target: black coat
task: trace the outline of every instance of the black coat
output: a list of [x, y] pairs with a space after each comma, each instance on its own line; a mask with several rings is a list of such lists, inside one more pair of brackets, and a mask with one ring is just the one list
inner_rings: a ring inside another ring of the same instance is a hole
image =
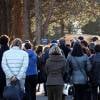
[[90, 74], [90, 78], [92, 83], [95, 84], [95, 83], [100, 84], [100, 53], [97, 53], [91, 57], [90, 56], [91, 65], [92, 63], [92, 68]]
[[4, 72], [3, 72], [1, 64], [2, 58], [4, 52], [9, 49], [8, 45], [1, 45], [0, 50], [0, 77], [1, 79], [4, 75], [5, 76]]
[[[2, 69], [1, 63], [3, 54], [5, 51], [9, 49], [10, 48], [6, 45], [2, 45], [1, 47], [0, 45], [0, 98], [2, 98], [3, 96], [4, 87], [6, 86], [6, 79], [5, 74]], [[2, 99], [0, 99], [0, 100], [1, 100]]]
[[61, 48], [65, 56], [66, 59], [67, 57], [69, 52], [71, 51], [66, 45], [62, 44], [60, 46], [60, 50]]

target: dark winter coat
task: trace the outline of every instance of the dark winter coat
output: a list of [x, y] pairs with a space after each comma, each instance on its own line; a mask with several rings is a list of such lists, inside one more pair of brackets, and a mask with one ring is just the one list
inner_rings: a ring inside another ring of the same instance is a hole
[[1, 45], [0, 52], [0, 77], [6, 76], [5, 75], [2, 69], [1, 65], [2, 57], [4, 52], [9, 49], [8, 45]]
[[6, 78], [5, 73], [4, 73], [1, 65], [2, 57], [4, 52], [9, 49], [8, 45], [2, 45], [0, 48], [0, 98], [2, 98], [3, 94], [4, 87], [6, 86]]
[[97, 53], [91, 57], [90, 58], [90, 62], [91, 60], [92, 67], [90, 75], [91, 77], [91, 81], [94, 83], [100, 84], [100, 53]]
[[48, 59], [46, 63], [46, 67], [45, 65], [47, 76], [47, 85], [63, 85], [64, 84], [63, 75], [65, 73], [66, 69], [66, 60], [63, 56], [59, 55], [51, 55]]

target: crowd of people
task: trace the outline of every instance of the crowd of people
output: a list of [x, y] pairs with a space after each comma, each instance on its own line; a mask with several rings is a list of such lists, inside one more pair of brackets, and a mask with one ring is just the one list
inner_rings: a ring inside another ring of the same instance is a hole
[[[15, 38], [12, 42], [8, 42], [11, 40], [10, 39], [7, 35], [1, 35], [0, 38], [0, 100], [36, 100], [36, 88], [37, 84], [39, 84], [43, 83], [44, 85], [45, 94], [48, 98], [48, 100], [62, 100], [66, 99], [63, 96], [63, 88], [65, 83], [73, 84], [74, 89], [73, 96], [74, 100], [100, 100], [100, 48], [100, 43], [97, 37], [94, 37], [90, 43], [89, 43], [81, 36], [74, 40], [71, 40], [69, 45], [68, 45], [64, 39], [60, 39], [59, 41], [53, 40], [51, 41], [50, 45], [46, 46], [42, 46], [40, 45], [35, 48], [34, 49], [32, 43], [28, 40], [27, 39], [24, 43], [20, 38]], [[14, 85], [16, 87], [17, 91], [21, 90], [23, 92], [16, 92], [16, 95], [9, 96], [8, 94], [4, 95], [6, 91], [6, 87], [12, 86], [10, 85]], [[23, 96], [17, 95], [18, 94], [23, 94]], [[38, 90], [39, 92], [39, 88], [38, 86]], [[66, 80], [64, 78], [65, 76]]]

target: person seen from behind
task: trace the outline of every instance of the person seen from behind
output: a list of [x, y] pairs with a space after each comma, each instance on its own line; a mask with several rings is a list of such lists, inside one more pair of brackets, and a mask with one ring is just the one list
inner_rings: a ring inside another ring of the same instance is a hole
[[68, 54], [71, 50], [71, 49], [66, 46], [66, 41], [64, 39], [60, 39], [59, 42], [59, 46], [62, 51], [64, 54], [65, 58], [67, 58]]
[[9, 49], [9, 37], [6, 35], [1, 35], [0, 38], [0, 100], [3, 98], [3, 92], [4, 88], [6, 85], [6, 79], [5, 74], [3, 70], [1, 65], [2, 57], [4, 52]]
[[16, 80], [19, 80], [20, 85], [22, 90], [24, 91], [25, 76], [26, 71], [28, 66], [29, 60], [28, 55], [25, 51], [21, 50], [22, 42], [22, 40], [18, 38], [17, 38], [13, 40], [12, 43], [10, 50], [5, 51], [3, 55], [2, 62], [2, 67], [4, 72], [6, 76], [6, 85], [9, 86], [11, 82], [12, 80], [12, 82], [16, 82]]
[[32, 44], [30, 42], [26, 42], [24, 46], [25, 51], [28, 53], [29, 61], [28, 67], [26, 72], [25, 87], [26, 97], [27, 99], [25, 100], [36, 100], [36, 92], [37, 78], [37, 73], [38, 75], [37, 70], [37, 56], [35, 52], [32, 47]]
[[81, 42], [82, 49], [84, 53], [85, 54], [89, 56], [91, 55], [90, 50], [88, 46], [89, 46], [87, 42], [87, 41], [84, 40], [82, 41]]
[[94, 48], [95, 50], [95, 54], [90, 57], [91, 65], [92, 63], [92, 68], [90, 74], [90, 80], [92, 87], [92, 100], [100, 100], [100, 91], [98, 91], [98, 88], [100, 90], [100, 44], [96, 44]]
[[36, 50], [37, 56], [37, 62], [38, 76], [38, 89], [37, 90], [39, 93], [40, 89], [40, 84], [43, 83], [44, 83], [44, 79], [43, 78], [45, 74], [44, 75], [44, 70], [43, 57], [42, 58], [43, 54], [43, 46], [39, 45]]
[[70, 81], [73, 85], [75, 90], [73, 96], [74, 94], [74, 100], [90, 100], [90, 99], [87, 92], [86, 92], [88, 87], [87, 83], [88, 79], [87, 72], [91, 70], [91, 65], [87, 55], [84, 54], [82, 50], [82, 47], [79, 41], [75, 41], [77, 42], [74, 42], [73, 47], [71, 54], [68, 55], [67, 60], [67, 67], [69, 71], [68, 70], [70, 77]]
[[[49, 57], [49, 53], [50, 47], [46, 46], [45, 48], [44, 46], [42, 57], [42, 62], [44, 68], [46, 63], [46, 62]], [[46, 79], [43, 84], [44, 90], [44, 95], [47, 96], [47, 89], [46, 84], [47, 76], [45, 72], [44, 70], [44, 72]]]
[[63, 76], [66, 70], [65, 71], [66, 67], [66, 60], [64, 56], [63, 56], [60, 48], [56, 45], [55, 45], [51, 47], [49, 51], [49, 57], [46, 62], [45, 69], [46, 67], [47, 80], [46, 84], [47, 86], [48, 100], [62, 100], [62, 95], [64, 83]]

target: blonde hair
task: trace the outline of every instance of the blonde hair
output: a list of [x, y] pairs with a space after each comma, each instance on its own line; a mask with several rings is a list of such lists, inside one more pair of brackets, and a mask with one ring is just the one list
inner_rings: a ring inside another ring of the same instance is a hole
[[21, 49], [22, 45], [22, 40], [19, 38], [17, 38], [13, 40], [11, 46], [11, 47], [16, 46], [20, 47]]
[[62, 55], [62, 52], [60, 48], [56, 45], [55, 45], [50, 48], [49, 53], [50, 55], [57, 54]]

